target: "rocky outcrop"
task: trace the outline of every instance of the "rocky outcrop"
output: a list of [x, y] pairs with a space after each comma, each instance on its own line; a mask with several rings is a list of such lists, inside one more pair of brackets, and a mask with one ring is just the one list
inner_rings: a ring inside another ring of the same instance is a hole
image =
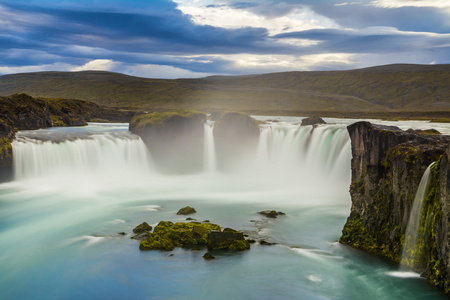
[[132, 119], [129, 126], [130, 131], [140, 136], [150, 150], [156, 165], [160, 171], [167, 173], [189, 173], [201, 170], [203, 168], [204, 128], [204, 124], [206, 120], [206, 114], [200, 112], [189, 110], [183, 110], [179, 111], [175, 111], [156, 113], [151, 113], [137, 116]]
[[99, 120], [117, 122], [128, 122], [136, 112], [124, 112], [111, 108], [100, 106], [94, 103], [80, 100], [58, 99], [37, 99], [25, 94], [17, 94], [6, 97], [0, 97], [0, 181], [6, 181], [11, 179], [12, 175], [12, 154], [11, 143], [15, 136], [15, 131], [20, 130], [29, 130], [57, 126], [85, 126], [87, 121]]
[[249, 250], [250, 246], [244, 237], [243, 233], [226, 227], [222, 232], [220, 225], [209, 223], [191, 222], [187, 223], [181, 222], [174, 223], [167, 221], [162, 221], [155, 227], [153, 232], [147, 232], [147, 237], [140, 244], [140, 250], [165, 250], [170, 251], [177, 247], [189, 248], [208, 247], [209, 250], [225, 250], [236, 251]]
[[318, 117], [307, 117], [309, 118], [302, 119], [301, 126], [316, 125], [322, 124], [326, 124], [326, 123], [322, 118]]
[[214, 137], [218, 168], [222, 170], [228, 170], [237, 168], [245, 161], [249, 159], [255, 152], [259, 138], [260, 133], [259, 124], [255, 119], [251, 118], [248, 114], [236, 112], [222, 112], [215, 122], [213, 133]]
[[376, 125], [366, 122], [358, 122], [348, 127], [352, 145], [352, 182], [350, 188], [352, 203], [351, 213], [344, 227], [340, 242], [373, 253], [379, 254], [399, 263], [410, 214], [417, 189], [425, 169], [434, 161], [439, 161], [432, 169], [430, 188], [423, 207], [419, 246], [420, 262], [414, 267], [416, 271], [423, 273], [431, 283], [444, 289], [449, 292], [450, 267], [449, 262], [449, 200], [448, 146], [450, 137], [439, 135], [430, 135], [411, 131], [405, 132], [396, 127], [391, 127]]

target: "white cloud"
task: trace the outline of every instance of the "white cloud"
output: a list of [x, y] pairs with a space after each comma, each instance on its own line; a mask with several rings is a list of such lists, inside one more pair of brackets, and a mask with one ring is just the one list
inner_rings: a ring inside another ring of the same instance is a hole
[[93, 70], [97, 70], [110, 71], [116, 68], [120, 63], [109, 59], [98, 59], [90, 61], [82, 66], [79, 66], [72, 69], [72, 71], [78, 71]]
[[355, 54], [341, 53], [329, 53], [325, 54], [315, 54], [298, 56], [292, 55], [263, 55], [241, 54], [222, 56], [217, 55], [222, 59], [229, 61], [229, 70], [233, 72], [238, 71], [243, 74], [275, 72], [292, 71], [307, 71], [319, 69], [332, 69], [335, 67], [341, 68], [345, 66], [353, 66], [354, 62]]
[[[263, 28], [267, 29], [270, 35], [304, 30], [324, 28], [340, 28], [333, 20], [318, 14], [306, 6], [299, 6], [290, 10], [289, 12], [281, 16], [271, 17], [257, 14], [249, 10], [235, 8], [224, 4], [218, 5], [215, 2], [205, 1], [194, 2], [185, 0], [175, 0], [178, 4], [178, 9], [190, 17], [193, 22], [200, 25], [208, 25], [218, 27], [233, 29], [249, 27], [258, 28]], [[217, 5], [207, 5], [209, 4], [215, 4]]]
[[390, 8], [411, 7], [425, 7], [446, 8], [450, 8], [450, 1], [448, 0], [375, 0], [377, 1], [372, 1], [370, 4], [374, 6], [386, 8]]

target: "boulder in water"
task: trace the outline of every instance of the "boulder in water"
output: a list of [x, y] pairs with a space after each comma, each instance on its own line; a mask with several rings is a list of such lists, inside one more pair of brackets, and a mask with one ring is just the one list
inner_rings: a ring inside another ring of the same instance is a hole
[[203, 257], [205, 260], [211, 260], [217, 258], [210, 253], [208, 252], [204, 254]]
[[237, 251], [248, 250], [250, 247], [249, 242], [245, 240], [243, 233], [227, 227], [222, 233], [220, 225], [211, 223], [189, 222], [190, 223], [179, 222], [175, 223], [167, 221], [162, 221], [155, 227], [153, 232], [146, 232], [145, 238], [140, 242], [140, 250], [173, 250], [174, 247], [195, 248], [207, 246], [211, 250], [226, 250]]
[[286, 214], [280, 211], [276, 212], [278, 211], [272, 210], [265, 210], [267, 211], [263, 211], [257, 212], [260, 214], [266, 217], [271, 218], [278, 218], [276, 217], [284, 215]]
[[180, 209], [177, 213], [177, 215], [187, 215], [196, 213], [196, 210], [193, 208], [189, 206], [187, 206], [185, 207]]
[[322, 124], [326, 124], [326, 123], [322, 118], [318, 117], [307, 117], [309, 118], [302, 119], [301, 126], [316, 125]]
[[143, 233], [147, 231], [151, 231], [152, 229], [152, 225], [151, 227], [148, 223], [144, 222], [134, 228], [133, 231], [134, 233], [138, 234]]
[[[222, 249], [239, 250], [237, 249], [245, 250], [249, 249], [249, 243], [245, 239], [243, 233], [233, 230], [225, 230], [222, 232], [211, 232], [207, 237], [207, 243], [208, 249], [213, 250], [224, 250]], [[242, 241], [242, 243], [238, 242], [239, 243], [233, 243], [236, 241]], [[232, 249], [229, 248], [233, 245]], [[248, 249], [247, 247], [248, 244]]]

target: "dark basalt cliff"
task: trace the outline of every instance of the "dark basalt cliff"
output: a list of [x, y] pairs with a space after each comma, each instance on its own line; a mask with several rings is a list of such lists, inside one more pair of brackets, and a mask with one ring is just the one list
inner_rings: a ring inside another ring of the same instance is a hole
[[351, 213], [345, 225], [340, 242], [362, 250], [381, 255], [396, 262], [400, 262], [408, 222], [418, 186], [424, 172], [431, 163], [437, 161], [431, 169], [430, 179], [421, 214], [421, 222], [418, 234], [417, 249], [410, 249], [416, 253], [415, 264], [410, 263], [415, 271], [422, 273], [430, 283], [443, 289], [448, 293], [450, 292], [450, 237], [449, 233], [450, 209], [450, 179], [449, 162], [450, 150], [449, 146], [450, 136], [437, 135], [433, 132], [426, 132], [410, 130], [403, 131], [396, 127], [374, 125], [368, 122], [359, 122], [348, 126], [352, 147], [352, 181], [350, 189], [352, 204]]
[[248, 160], [254, 155], [260, 135], [259, 123], [249, 115], [241, 112], [222, 112], [215, 122], [213, 133], [214, 137], [218, 168], [222, 170], [231, 170], [242, 167], [242, 163]]
[[157, 168], [164, 173], [187, 173], [199, 171], [203, 168], [204, 128], [206, 118], [206, 114], [197, 111], [189, 110], [179, 110], [175, 111], [156, 113], [151, 113], [137, 116], [132, 119], [129, 126], [130, 131], [140, 136], [150, 150]]
[[15, 136], [16, 130], [30, 130], [58, 126], [84, 126], [89, 121], [127, 122], [137, 113], [132, 111], [120, 111], [116, 109], [98, 105], [88, 101], [64, 99], [37, 99], [25, 94], [17, 94], [6, 97], [0, 97], [0, 181], [10, 180], [12, 175], [12, 152], [11, 143]]

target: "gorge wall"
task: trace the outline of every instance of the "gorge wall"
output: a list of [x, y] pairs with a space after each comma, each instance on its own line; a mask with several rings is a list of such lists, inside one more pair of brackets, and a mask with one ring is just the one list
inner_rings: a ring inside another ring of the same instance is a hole
[[351, 213], [344, 227], [340, 242], [365, 251], [378, 254], [396, 262], [400, 262], [407, 226], [416, 192], [422, 176], [429, 165], [436, 161], [431, 170], [429, 187], [426, 194], [421, 214], [421, 221], [416, 249], [410, 249], [416, 253], [416, 263], [409, 262], [413, 269], [425, 276], [430, 283], [441, 288], [450, 294], [450, 237], [449, 232], [450, 210], [450, 177], [449, 164], [450, 150], [449, 146], [450, 136], [437, 135], [434, 131], [427, 132], [410, 130], [403, 131], [396, 127], [376, 125], [366, 122], [359, 122], [348, 126], [352, 147], [352, 181], [350, 189], [352, 204]]

